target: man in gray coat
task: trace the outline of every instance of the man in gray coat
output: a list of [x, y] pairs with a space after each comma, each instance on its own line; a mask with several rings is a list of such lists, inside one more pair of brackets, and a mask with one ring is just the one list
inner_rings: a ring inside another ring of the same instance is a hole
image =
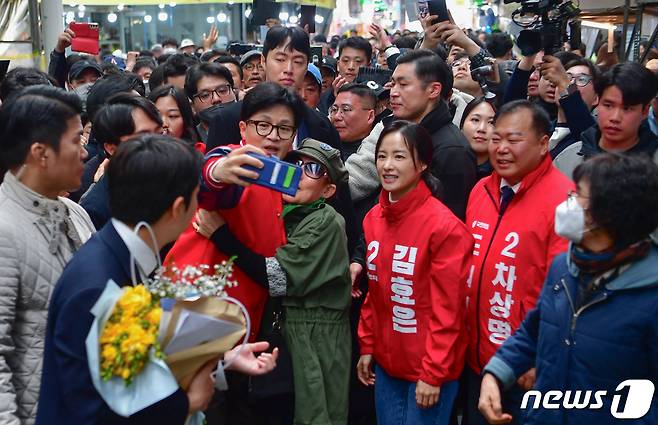
[[80, 186], [86, 152], [81, 142], [82, 128], [80, 117], [82, 109], [78, 96], [58, 88], [47, 86], [28, 87], [0, 107], [0, 156], [5, 179], [0, 186], [0, 424], [33, 424], [36, 416], [48, 306], [53, 288], [63, 269], [73, 254], [92, 234], [94, 227], [85, 211], [79, 206], [61, 195]]

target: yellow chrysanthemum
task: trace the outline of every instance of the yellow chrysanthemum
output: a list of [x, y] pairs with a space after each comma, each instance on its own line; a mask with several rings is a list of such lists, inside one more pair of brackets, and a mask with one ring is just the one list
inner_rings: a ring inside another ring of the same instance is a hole
[[125, 310], [128, 315], [131, 316], [148, 307], [151, 303], [151, 295], [142, 284], [135, 287], [128, 287], [125, 292], [118, 302], [118, 306]]
[[116, 359], [118, 353], [115, 347], [111, 345], [105, 345], [102, 352], [102, 356], [105, 360], [105, 361], [110, 363], [115, 361], [114, 360]]
[[145, 317], [148, 322], [153, 325], [159, 327], [160, 319], [161, 321], [162, 310], [160, 307], [156, 307], [148, 313]]
[[143, 285], [125, 288], [102, 332], [100, 339], [101, 347], [101, 374], [104, 379], [109, 379], [113, 376], [118, 376], [125, 380], [127, 385], [131, 382], [135, 375], [141, 371], [149, 359], [149, 352], [154, 346], [156, 355], [161, 358], [162, 354], [157, 343], [157, 337], [162, 310]]

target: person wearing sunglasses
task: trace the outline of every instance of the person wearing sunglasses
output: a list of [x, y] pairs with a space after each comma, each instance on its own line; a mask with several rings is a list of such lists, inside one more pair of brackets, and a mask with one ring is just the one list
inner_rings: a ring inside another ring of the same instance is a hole
[[197, 219], [200, 234], [209, 239], [229, 255], [237, 256], [236, 264], [257, 283], [268, 290], [272, 297], [281, 297], [284, 318], [281, 329], [291, 355], [294, 380], [294, 423], [307, 424], [347, 424], [351, 347], [349, 315], [351, 283], [344, 219], [325, 201], [336, 194], [339, 187], [347, 187], [348, 176], [339, 151], [322, 142], [308, 138], [302, 141], [298, 149], [290, 153], [286, 159], [301, 167], [303, 171], [298, 190], [294, 196], [284, 195], [283, 221], [285, 226], [287, 243], [279, 247], [274, 255], [261, 255], [238, 240], [231, 225], [220, 215], [213, 213]]
[[580, 140], [581, 133], [594, 125], [595, 121], [591, 114], [592, 109], [597, 106], [599, 99], [594, 87], [596, 83], [600, 78], [600, 72], [597, 66], [584, 58], [574, 57], [563, 64], [555, 56], [545, 56], [540, 69], [542, 76], [555, 90], [554, 100], [558, 107], [557, 119], [554, 123], [554, 130], [549, 141], [550, 154], [554, 160], [564, 149]]

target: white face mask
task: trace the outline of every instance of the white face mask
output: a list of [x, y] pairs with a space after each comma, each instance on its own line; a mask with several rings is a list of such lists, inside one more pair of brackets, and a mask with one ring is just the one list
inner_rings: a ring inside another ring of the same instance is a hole
[[580, 243], [583, 237], [584, 233], [589, 231], [585, 229], [585, 211], [575, 198], [569, 198], [557, 206], [555, 212], [555, 230], [556, 234], [565, 238], [577, 244]]
[[89, 92], [91, 88], [94, 84], [96, 82], [89, 82], [76, 87], [75, 87], [72, 91], [79, 96], [82, 102], [86, 102], [87, 97]]

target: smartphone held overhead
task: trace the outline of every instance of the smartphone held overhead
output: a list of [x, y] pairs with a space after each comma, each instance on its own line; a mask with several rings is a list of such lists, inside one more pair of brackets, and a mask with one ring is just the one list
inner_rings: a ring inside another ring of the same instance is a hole
[[100, 49], [99, 42], [99, 27], [98, 23], [80, 23], [72, 22], [68, 27], [75, 33], [75, 37], [71, 41], [71, 50], [75, 52], [89, 53], [94, 55], [98, 54]]
[[445, 0], [420, 0], [418, 3], [418, 16], [421, 18], [425, 18], [428, 16], [438, 16], [436, 22], [448, 21], [452, 22], [452, 18], [450, 13], [447, 7]]
[[300, 20], [300, 26], [305, 29], [308, 25], [308, 33], [315, 33], [316, 30], [315, 25], [316, 5], [300, 5], [300, 12], [301, 15]]

